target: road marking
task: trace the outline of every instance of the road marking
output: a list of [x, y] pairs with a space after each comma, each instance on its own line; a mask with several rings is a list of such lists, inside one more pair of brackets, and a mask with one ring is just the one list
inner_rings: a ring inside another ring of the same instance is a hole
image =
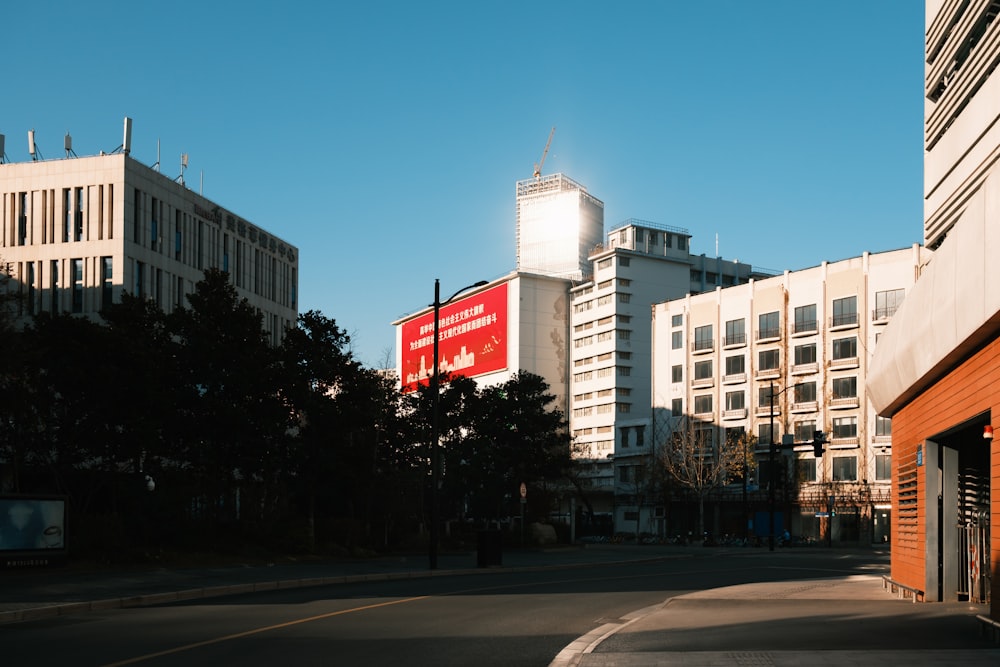
[[116, 662], [106, 664], [102, 667], [118, 667], [137, 663], [202, 647], [266, 632], [346, 614], [399, 604], [426, 599], [431, 596], [418, 596], [346, 609], [255, 629], [189, 644]]

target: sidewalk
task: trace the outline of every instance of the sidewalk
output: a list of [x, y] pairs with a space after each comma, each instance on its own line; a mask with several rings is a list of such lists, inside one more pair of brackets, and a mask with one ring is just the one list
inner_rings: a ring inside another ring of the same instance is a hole
[[882, 575], [873, 574], [825, 579], [748, 584], [715, 589], [679, 596], [595, 629], [563, 650], [549, 667], [687, 667], [760, 666], [787, 667], [815, 666], [888, 667], [997, 667], [1000, 663], [1000, 646], [981, 636], [976, 614], [987, 615], [987, 606], [961, 602], [912, 604], [882, 589]]

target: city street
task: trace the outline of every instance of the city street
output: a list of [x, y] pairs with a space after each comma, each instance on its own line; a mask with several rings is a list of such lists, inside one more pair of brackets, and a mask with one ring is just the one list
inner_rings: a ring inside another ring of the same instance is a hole
[[[875, 650], [905, 646], [903, 637], [916, 632], [908, 641], [923, 649], [987, 649], [981, 656], [996, 656], [979, 636], [971, 614], [948, 605], [912, 605], [882, 593], [876, 580], [888, 567], [884, 556], [860, 553], [693, 549], [670, 558], [614, 564], [592, 564], [558, 568], [474, 571], [447, 576], [273, 591], [142, 608], [107, 610], [0, 626], [5, 664], [16, 665], [275, 665], [547, 665], [582, 636], [619, 623], [639, 610], [662, 607], [682, 612], [669, 620], [676, 628], [656, 627], [658, 613], [634, 621], [628, 631], [609, 636], [579, 665], [622, 664], [602, 661], [601, 655], [658, 651], [843, 649]], [[849, 577], [863, 577], [866, 594], [882, 600], [828, 603], [790, 600], [716, 599], [709, 591], [732, 590], [735, 598], [760, 588], [743, 584], [772, 586], [791, 581], [799, 590]], [[776, 627], [769, 623], [791, 608], [800, 620]], [[775, 630], [785, 639], [776, 643]]]

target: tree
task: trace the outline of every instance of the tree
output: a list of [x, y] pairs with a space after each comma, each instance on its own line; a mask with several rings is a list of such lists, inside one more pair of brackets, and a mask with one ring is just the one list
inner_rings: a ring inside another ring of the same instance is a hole
[[[451, 434], [446, 452], [446, 488], [454, 501], [460, 501], [477, 518], [495, 519], [512, 513], [513, 509], [508, 503], [518, 497], [520, 483], [536, 488], [531, 497], [540, 497], [545, 481], [560, 478], [567, 474], [570, 463], [570, 442], [563, 413], [551, 405], [556, 400], [542, 377], [522, 371], [503, 384], [481, 388], [467, 403], [470, 410], [464, 432]], [[544, 496], [534, 507], [544, 515], [549, 509]]]
[[168, 327], [178, 343], [178, 422], [183, 426], [176, 435], [181, 445], [178, 455], [194, 476], [195, 495], [202, 504], [199, 514], [207, 519], [247, 522], [263, 519], [277, 501], [275, 477], [279, 469], [289, 416], [278, 391], [276, 352], [269, 344], [262, 328], [261, 314], [245, 299], [239, 298], [226, 273], [210, 268], [188, 296], [189, 307], [181, 307], [168, 316]]
[[710, 493], [728, 484], [734, 479], [743, 475], [747, 465], [745, 444], [729, 441], [716, 442], [714, 437], [715, 429], [712, 424], [698, 421], [685, 417], [675, 417], [671, 433], [659, 443], [661, 461], [671, 479], [680, 486], [692, 492], [698, 500], [698, 534], [704, 534], [704, 500]]

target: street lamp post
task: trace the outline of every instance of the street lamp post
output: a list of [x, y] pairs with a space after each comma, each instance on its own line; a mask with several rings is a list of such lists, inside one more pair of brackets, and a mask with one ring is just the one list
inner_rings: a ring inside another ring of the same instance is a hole
[[461, 293], [474, 288], [486, 285], [488, 281], [480, 281], [459, 290], [443, 302], [440, 299], [440, 290], [439, 279], [435, 279], [433, 309], [433, 365], [430, 385], [432, 400], [431, 473], [432, 480], [431, 499], [431, 518], [429, 546], [429, 569], [437, 569], [438, 563], [439, 522], [439, 479], [440, 475], [439, 446], [439, 323], [441, 306], [448, 303]]
[[769, 517], [770, 521], [768, 545], [770, 551], [774, 551], [775, 545], [775, 494], [776, 484], [775, 465], [776, 445], [774, 435], [774, 401], [776, 396], [780, 396], [788, 390], [804, 385], [804, 383], [798, 383], [787, 387], [776, 393], [774, 390], [774, 381], [770, 380], [770, 394], [769, 398], [770, 406], [769, 460]]

